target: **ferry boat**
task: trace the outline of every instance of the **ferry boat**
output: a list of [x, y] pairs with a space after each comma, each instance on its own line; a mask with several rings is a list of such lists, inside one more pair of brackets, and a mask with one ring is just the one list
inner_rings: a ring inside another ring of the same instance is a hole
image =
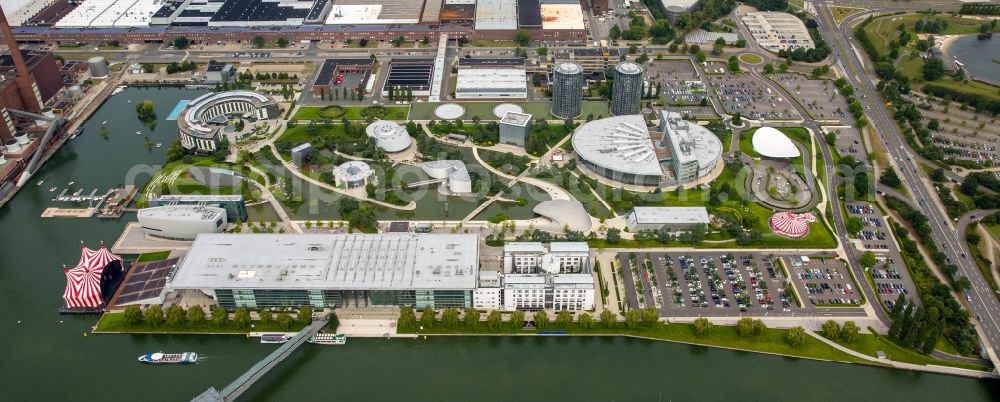
[[291, 338], [284, 334], [262, 334], [260, 338], [260, 343], [265, 344], [282, 344], [288, 342]]
[[310, 343], [322, 345], [346, 345], [346, 335], [342, 334], [322, 333], [318, 333], [309, 338], [308, 341]]
[[154, 353], [150, 353], [143, 355], [138, 358], [138, 362], [149, 364], [191, 364], [196, 363], [198, 359], [198, 355], [192, 352], [176, 353], [170, 353], [156, 352]]
[[112, 91], [111, 96], [117, 95], [118, 94], [124, 91], [127, 87], [125, 86], [118, 86]]
[[83, 127], [79, 127], [71, 134], [70, 139], [76, 139], [79, 135], [83, 133], [84, 129]]

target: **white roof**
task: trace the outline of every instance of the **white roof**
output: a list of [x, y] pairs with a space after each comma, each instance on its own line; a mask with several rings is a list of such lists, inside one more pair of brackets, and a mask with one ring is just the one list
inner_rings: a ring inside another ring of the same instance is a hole
[[666, 132], [671, 146], [672, 158], [682, 164], [693, 162], [698, 162], [700, 171], [708, 170], [716, 163], [722, 152], [722, 144], [718, 137], [705, 127], [683, 120], [680, 113], [663, 110], [661, 114], [661, 124]]
[[625, 115], [605, 118], [588, 122], [579, 127], [572, 137], [573, 148], [577, 155], [590, 162], [605, 168], [624, 173], [644, 175], [659, 176], [663, 174], [661, 167], [657, 159], [643, 116], [639, 115]]
[[51, 4], [56, 0], [0, 0], [0, 4], [4, 11], [6, 17], [11, 26], [19, 26], [28, 21]]
[[548, 200], [540, 203], [533, 208], [533, 212], [550, 220], [560, 227], [567, 227], [571, 230], [586, 232], [590, 230], [592, 225], [592, 221], [590, 216], [584, 206], [578, 200]]
[[379, 120], [369, 124], [366, 128], [366, 132], [367, 136], [374, 139], [377, 146], [387, 152], [399, 152], [408, 148], [411, 144], [412, 140], [405, 128], [394, 122], [385, 120]]
[[709, 216], [705, 207], [635, 207], [631, 213], [629, 218], [640, 224], [680, 224], [709, 223]]
[[689, 9], [699, 2], [701, 0], [661, 0], [661, 3], [666, 10], [674, 12], [685, 11]]
[[540, 9], [542, 17], [542, 29], [574, 30], [585, 30], [584, 17], [581, 5], [578, 2], [573, 4], [541, 4]]
[[772, 127], [761, 127], [753, 133], [751, 142], [754, 150], [763, 157], [772, 158], [794, 158], [801, 155], [800, 151], [790, 139], [782, 132]]
[[527, 82], [525, 68], [485, 68], [481, 69], [477, 68], [471, 69], [459, 69], [457, 76], [456, 94], [470, 92], [475, 93], [486, 92], [527, 92]]
[[513, 112], [506, 112], [500, 122], [498, 123], [503, 124], [512, 125], [520, 127], [526, 127], [531, 120], [532, 115], [523, 113]]
[[353, 160], [344, 163], [338, 166], [333, 169], [333, 175], [343, 181], [352, 182], [358, 182], [372, 175], [373, 171], [368, 164], [362, 161]]
[[[325, 24], [343, 24], [354, 25], [377, 24], [414, 24], [419, 22], [420, 15], [424, 4], [424, 0], [333, 0]], [[304, 3], [311, 6], [312, 3]]]
[[551, 242], [550, 245], [550, 250], [553, 252], [589, 252], [589, 245], [585, 242]]
[[381, 234], [201, 234], [196, 239], [169, 286], [174, 289], [311, 289], [334, 290], [470, 290], [475, 288], [478, 275], [478, 236], [473, 234], [433, 234], [385, 233]]
[[475, 25], [475, 30], [516, 30], [518, 25], [517, 10], [517, 2], [512, 0], [478, 0], [476, 8]]
[[535, 253], [543, 253], [546, 251], [544, 245], [539, 242], [509, 242], [504, 244], [504, 253], [511, 252], [522, 253], [526, 252]]
[[84, 0], [81, 4], [57, 22], [55, 27], [144, 27], [149, 26], [152, 15], [156, 13], [162, 5], [162, 0]]
[[219, 219], [225, 219], [225, 209], [211, 206], [187, 205], [170, 205], [166, 206], [151, 207], [140, 209], [137, 213], [137, 218], [147, 218], [168, 219], [178, 221], [215, 221]]

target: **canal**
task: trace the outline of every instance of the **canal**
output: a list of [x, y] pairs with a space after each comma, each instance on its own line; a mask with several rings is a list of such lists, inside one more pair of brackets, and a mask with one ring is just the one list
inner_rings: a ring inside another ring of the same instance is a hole
[[[290, 401], [294, 400], [419, 401], [465, 400], [488, 401], [526, 400], [631, 401], [703, 400], [855, 400], [859, 399], [988, 401], [1000, 399], [998, 382], [795, 359], [621, 338], [439, 338], [427, 340], [351, 339], [345, 347], [306, 345], [250, 392], [248, 400]], [[0, 346], [0, 382], [5, 400], [185, 401], [211, 386], [222, 387], [271, 351], [274, 345], [261, 345], [239, 336], [86, 335], [97, 318], [57, 315], [64, 285], [63, 264], [73, 265], [79, 257], [79, 241], [96, 248], [100, 241], [113, 242], [128, 219], [106, 221], [93, 219], [41, 219], [40, 212], [52, 204], [50, 187], [64, 188], [71, 180], [87, 191], [130, 182], [128, 173], [161, 163], [173, 137], [174, 123], [162, 120], [152, 132], [136, 119], [133, 104], [144, 98], [153, 99], [158, 116], [166, 117], [178, 100], [194, 98], [198, 93], [176, 89], [130, 89], [108, 101], [87, 125], [84, 135], [68, 144], [0, 213], [0, 331], [4, 336]], [[196, 366], [141, 366], [135, 359], [144, 352], [161, 351], [196, 351], [203, 357]], [[97, 135], [102, 121], [108, 121], [108, 139]], [[144, 135], [164, 146], [146, 149]], [[141, 185], [150, 175], [134, 173], [135, 183]]]

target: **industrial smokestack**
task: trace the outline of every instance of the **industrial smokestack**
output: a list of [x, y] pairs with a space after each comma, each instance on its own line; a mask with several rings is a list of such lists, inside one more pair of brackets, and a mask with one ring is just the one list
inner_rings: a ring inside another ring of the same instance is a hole
[[14, 38], [12, 30], [2, 9], [0, 6], [0, 29], [4, 39], [4, 41], [7, 45], [15, 65], [16, 72], [19, 77], [26, 77], [30, 75], [29, 71], [15, 39]]
[[[22, 104], [22, 108], [28, 111], [37, 113], [43, 109], [44, 102], [42, 100], [36, 81], [31, 72], [28, 68], [2, 8], [0, 8], [0, 30], [9, 49], [10, 54], [15, 65], [16, 76], [15, 80], [20, 100]], [[5, 105], [9, 107], [14, 105]]]

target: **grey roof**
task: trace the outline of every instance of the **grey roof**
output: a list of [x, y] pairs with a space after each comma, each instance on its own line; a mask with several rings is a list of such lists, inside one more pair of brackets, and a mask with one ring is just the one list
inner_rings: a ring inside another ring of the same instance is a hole
[[169, 202], [173, 201], [180, 202], [208, 202], [231, 201], [243, 201], [243, 195], [202, 195], [190, 194], [188, 195], [161, 195], [155, 200], [162, 202]]
[[631, 75], [638, 75], [643, 72], [643, 68], [638, 64], [634, 62], [629, 61], [625, 61], [619, 63], [615, 65], [615, 70], [622, 74]]
[[294, 153], [296, 152], [300, 152], [304, 150], [311, 149], [311, 143], [306, 142], [298, 145], [292, 148], [290, 152]]
[[513, 125], [521, 127], [525, 127], [530, 123], [532, 116], [529, 114], [513, 112], [507, 112], [500, 121], [500, 124], [504, 124]]
[[638, 224], [684, 224], [709, 223], [709, 219], [706, 207], [635, 207], [630, 214]]
[[478, 236], [473, 234], [432, 234], [384, 233], [380, 234], [202, 234], [197, 237], [169, 286], [174, 289], [311, 289], [334, 290], [470, 290], [475, 288], [478, 271]]
[[584, 207], [580, 202], [573, 200], [552, 200], [542, 202], [533, 208], [533, 212], [542, 216], [556, 223], [560, 226], [568, 226], [570, 230], [583, 231], [585, 232], [590, 230], [592, 223], [590, 216]]
[[571, 75], [580, 74], [584, 71], [581, 66], [575, 63], [569, 62], [561, 62], [555, 66], [554, 71], [560, 74], [564, 74]]
[[716, 135], [706, 128], [682, 119], [680, 113], [661, 110], [661, 122], [670, 142], [673, 158], [681, 163], [697, 161], [701, 170], [711, 169], [722, 154], [722, 143]]
[[641, 175], [661, 176], [663, 172], [657, 158], [653, 144], [646, 127], [645, 119], [640, 115], [625, 115], [605, 118], [588, 122], [579, 127], [572, 137], [573, 149], [580, 157], [596, 165], [619, 172]]
[[194, 205], [168, 205], [140, 209], [137, 213], [137, 218], [151, 217], [149, 218], [168, 219], [178, 221], [215, 221], [219, 219], [225, 219], [225, 209], [217, 207]]

